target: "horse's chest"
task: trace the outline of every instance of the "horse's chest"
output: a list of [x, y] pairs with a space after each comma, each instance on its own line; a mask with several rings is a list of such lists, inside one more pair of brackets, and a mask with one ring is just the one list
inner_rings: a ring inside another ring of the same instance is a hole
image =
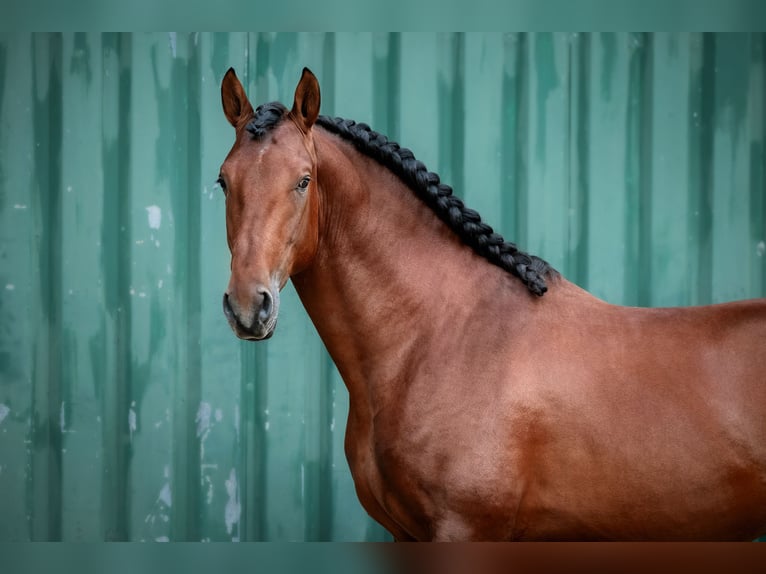
[[[381, 418], [373, 425], [354, 425], [350, 418], [346, 443], [348, 459], [359, 498], [366, 510], [399, 538], [433, 539], [446, 524], [463, 529], [462, 537], [470, 537], [490, 515], [507, 516], [515, 509], [513, 481], [507, 459], [491, 441], [481, 441], [474, 437], [470, 428], [462, 428], [458, 436], [444, 424], [422, 424], [417, 421], [399, 420], [393, 423]], [[494, 535], [504, 537], [504, 533]]]

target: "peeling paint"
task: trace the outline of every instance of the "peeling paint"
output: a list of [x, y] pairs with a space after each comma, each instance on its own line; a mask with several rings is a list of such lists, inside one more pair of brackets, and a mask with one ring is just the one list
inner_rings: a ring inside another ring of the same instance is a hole
[[213, 500], [214, 491], [212, 479], [208, 476], [204, 476], [203, 482], [207, 485], [206, 497], [206, 501], [207, 505], [211, 504]]
[[172, 507], [172, 498], [171, 487], [169, 482], [164, 484], [158, 496], [157, 500], [165, 504], [168, 508]]
[[129, 410], [128, 415], [128, 425], [131, 443], [132, 441], [132, 437], [134, 433], [137, 429], [137, 418], [136, 413], [134, 409], [136, 405], [135, 401], [133, 401]]
[[212, 409], [209, 403], [202, 401], [199, 406], [195, 420], [197, 424], [197, 437], [200, 437], [208, 431], [210, 427], [210, 420]]
[[239, 523], [241, 512], [241, 508], [238, 495], [238, 487], [236, 471], [233, 467], [230, 472], [229, 478], [225, 481], [225, 485], [228, 497], [225, 507], [225, 514], [224, 516], [227, 532], [231, 536], [234, 525]]
[[171, 53], [174, 60], [177, 56], [177, 32], [169, 32], [168, 34], [169, 40], [169, 44]]
[[156, 205], [150, 205], [145, 208], [147, 212], [148, 222], [149, 227], [156, 230], [160, 229], [162, 217], [162, 212], [160, 207]]

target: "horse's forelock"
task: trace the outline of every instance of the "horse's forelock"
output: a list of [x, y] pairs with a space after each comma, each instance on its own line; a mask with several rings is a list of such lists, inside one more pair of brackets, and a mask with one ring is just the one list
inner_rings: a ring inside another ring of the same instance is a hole
[[255, 111], [254, 117], [246, 124], [246, 129], [253, 137], [257, 139], [262, 137], [277, 126], [285, 116], [287, 109], [284, 105], [279, 102], [270, 102], [259, 106]]

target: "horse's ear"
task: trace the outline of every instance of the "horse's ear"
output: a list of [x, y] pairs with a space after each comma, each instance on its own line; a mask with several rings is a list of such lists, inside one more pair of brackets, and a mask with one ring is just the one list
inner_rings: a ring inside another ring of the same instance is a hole
[[242, 120], [253, 116], [253, 109], [245, 93], [245, 91], [233, 68], [229, 68], [223, 79], [221, 87], [221, 94], [223, 109], [225, 115], [230, 124], [236, 128]]
[[301, 124], [306, 131], [312, 127], [319, 114], [321, 100], [318, 80], [315, 76], [308, 68], [304, 68], [301, 78], [296, 88], [293, 107], [291, 111], [292, 116]]

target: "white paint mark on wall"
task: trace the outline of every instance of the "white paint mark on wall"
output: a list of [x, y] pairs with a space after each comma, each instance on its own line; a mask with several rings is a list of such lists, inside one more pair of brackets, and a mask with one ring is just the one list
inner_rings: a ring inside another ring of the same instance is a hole
[[158, 289], [161, 289], [163, 287], [163, 283], [164, 283], [162, 279], [161, 278], [158, 282]]
[[60, 429], [62, 433], [65, 433], [66, 431], [65, 406], [65, 402], [62, 401], [60, 408]]
[[1, 425], [10, 412], [10, 408], [7, 405], [0, 403], [0, 423]]
[[136, 413], [134, 409], [136, 405], [135, 401], [133, 401], [129, 409], [128, 416], [128, 424], [131, 443], [133, 434], [137, 429], [137, 420]]
[[204, 478], [204, 482], [207, 483], [206, 502], [209, 506], [212, 503], [214, 491], [212, 482], [211, 477], [206, 475]]
[[761, 241], [757, 244], [756, 251], [758, 256], [761, 257], [766, 253], [766, 243], [765, 241]]
[[210, 420], [212, 409], [209, 403], [202, 401], [199, 406], [195, 421], [197, 424], [197, 437], [200, 437], [208, 431], [210, 427]]
[[239, 441], [240, 419], [240, 413], [238, 404], [234, 406], [234, 425], [237, 441]]
[[156, 205], [151, 205], [146, 207], [148, 218], [148, 224], [151, 229], [160, 229], [162, 216], [161, 208]]
[[225, 507], [225, 522], [228, 535], [232, 535], [233, 526], [239, 522], [241, 514], [241, 507], [238, 498], [238, 487], [236, 471], [233, 467], [230, 472], [229, 479], [225, 480], [225, 485], [228, 497]]
[[[156, 502], [164, 504], [165, 508], [170, 508], [172, 505], [172, 493], [170, 483], [170, 469], [169, 465], [165, 465], [163, 474], [166, 481], [159, 493]], [[147, 516], [146, 521], [150, 522], [153, 524], [156, 518], [153, 513]], [[159, 516], [162, 520], [167, 521], [166, 514], [162, 511], [162, 507], [160, 507]]]
[[8, 283], [10, 284], [6, 284], [5, 287], [6, 290], [11, 291], [15, 290], [15, 286], [16, 285]]
[[176, 58], [177, 50], [176, 51], [177, 33], [175, 32], [169, 32], [168, 34], [169, 38], [169, 42], [172, 55], [174, 59]]
[[222, 409], [218, 408], [215, 410], [215, 414], [214, 414], [216, 422], [221, 422], [223, 418], [223, 414]]
[[14, 204], [14, 209], [23, 210], [27, 209], [27, 205], [25, 204]]
[[171, 488], [169, 482], [166, 482], [163, 486], [158, 496], [158, 500], [165, 504], [165, 506], [170, 507], [172, 506], [172, 497]]
[[160, 537], [156, 537], [155, 540], [157, 542], [169, 542], [169, 537], [167, 536], [158, 536]]

